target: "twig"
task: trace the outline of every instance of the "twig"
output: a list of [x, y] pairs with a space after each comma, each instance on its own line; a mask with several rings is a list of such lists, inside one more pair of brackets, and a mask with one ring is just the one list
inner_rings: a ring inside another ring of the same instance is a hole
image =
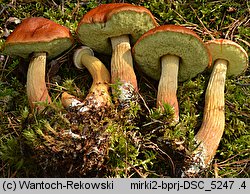
[[63, 16], [64, 14], [64, 2], [65, 4], [64, 0], [62, 0], [62, 4], [61, 7]]
[[250, 86], [250, 82], [249, 84], [244, 84], [237, 82], [234, 83], [241, 86]]
[[185, 23], [189, 23], [186, 19], [175, 10], [173, 10]]
[[148, 142], [152, 145], [154, 146], [152, 147], [151, 147], [143, 145], [144, 147], [148, 147], [152, 149], [154, 149], [160, 153], [164, 155], [168, 158], [168, 162], [169, 160], [172, 168], [172, 173], [175, 177], [175, 168], [176, 170], [175, 165], [172, 159], [168, 154], [158, 147], [158, 145], [150, 141]]
[[234, 32], [234, 31], [240, 27], [247, 19], [247, 17], [245, 17], [242, 21], [238, 22], [240, 23], [234, 27], [231, 33], [231, 40], [233, 40]]
[[236, 40], [240, 41], [247, 45], [249, 47], [250, 47], [250, 43], [242, 39], [238, 38], [236, 38]]
[[247, 150], [246, 150], [231, 157], [219, 163], [216, 163], [220, 166], [233, 159], [238, 156], [238, 155], [243, 154], [250, 151], [248, 148]]
[[0, 11], [0, 15], [4, 12], [7, 7], [2, 5], [1, 4], [2, 10]]
[[192, 6], [190, 4], [190, 7], [199, 21], [203, 27], [204, 29], [208, 34], [211, 38], [213, 41], [215, 39], [211, 32], [209, 31], [201, 20], [198, 16], [196, 12]]
[[235, 105], [227, 100], [226, 101], [226, 105], [232, 110], [238, 114], [239, 114], [248, 118], [250, 118], [250, 115], [249, 115], [246, 113], [242, 111], [237, 110], [235, 109]]
[[7, 116], [9, 123], [16, 134], [18, 137], [19, 135], [15, 129], [15, 128], [10, 118], [8, 117]]
[[150, 114], [150, 110], [146, 103], [146, 102], [140, 93], [138, 91], [138, 94], [141, 99], [142, 100], [144, 105]]
[[220, 28], [218, 29], [222, 29], [222, 27], [226, 14], [226, 13], [225, 11], [222, 19], [220, 23]]
[[246, 167], [247, 167], [248, 163], [245, 163], [244, 167], [242, 167], [242, 168], [238, 173], [238, 175], [242, 173]]
[[220, 177], [218, 175], [218, 166], [216, 162], [213, 164], [215, 177], [216, 178]]
[[245, 160], [236, 161], [226, 164], [219, 165], [220, 167], [224, 167], [229, 166], [235, 164], [244, 164], [250, 162], [250, 159], [243, 159]]
[[6, 65], [9, 59], [9, 56], [7, 56], [4, 64], [2, 69], [1, 78], [2, 81], [3, 77], [3, 76]]

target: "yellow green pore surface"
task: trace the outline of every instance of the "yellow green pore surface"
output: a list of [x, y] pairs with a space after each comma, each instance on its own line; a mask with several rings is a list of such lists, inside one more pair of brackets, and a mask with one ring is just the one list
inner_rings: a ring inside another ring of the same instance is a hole
[[248, 65], [248, 55], [244, 49], [241, 46], [234, 42], [230, 40], [222, 39], [218, 39], [214, 40], [211, 40], [206, 43], [212, 55], [213, 63], [214, 64], [217, 59], [223, 59], [227, 61], [227, 76], [236, 76], [242, 73], [247, 69]]
[[78, 27], [77, 34], [80, 41], [85, 45], [91, 47], [94, 51], [105, 54], [112, 54], [112, 49], [111, 45], [110, 38], [122, 35], [129, 35], [130, 37], [131, 44], [134, 44], [139, 37], [147, 31], [155, 27], [155, 24], [151, 17], [148, 13], [143, 12], [139, 13], [135, 11], [131, 10], [125, 10], [127, 11], [122, 11], [112, 15], [105, 23], [83, 23]]
[[30, 43], [25, 42], [5, 43], [5, 45], [3, 49], [3, 53], [9, 55], [19, 56], [24, 58], [28, 58], [30, 54], [37, 52], [46, 52], [49, 60], [59, 55], [66, 50], [68, 50], [72, 45], [73, 44], [71, 39], [69, 38], [57, 38], [59, 39], [55, 39], [49, 42], [38, 42], [40, 41], [34, 42], [28, 42]]
[[209, 65], [210, 61], [208, 50], [201, 40], [194, 36], [193, 35], [179, 32], [167, 31], [159, 31], [145, 37], [141, 39], [136, 44], [133, 49], [133, 53], [135, 60], [137, 64], [143, 72], [154, 79], [159, 80], [161, 75], [161, 58], [165, 55], [174, 55], [180, 57], [180, 62], [178, 76], [178, 81], [184, 81], [196, 76], [197, 74], [202, 72]]

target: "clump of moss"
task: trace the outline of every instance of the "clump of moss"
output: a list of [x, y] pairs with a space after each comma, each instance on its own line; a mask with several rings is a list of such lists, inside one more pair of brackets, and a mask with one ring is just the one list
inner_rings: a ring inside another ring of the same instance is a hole
[[106, 130], [106, 123], [101, 118], [105, 117], [106, 113], [104, 110], [98, 110], [88, 113], [81, 114], [73, 110], [68, 112], [55, 110], [50, 106], [44, 115], [39, 115], [40, 119], [35, 122], [34, 118], [31, 117], [29, 123], [23, 133], [25, 140], [33, 154], [32, 156], [43, 170], [43, 176], [48, 177], [62, 177], [66, 176], [69, 177], [90, 176], [90, 174], [98, 173], [108, 152], [109, 136]]

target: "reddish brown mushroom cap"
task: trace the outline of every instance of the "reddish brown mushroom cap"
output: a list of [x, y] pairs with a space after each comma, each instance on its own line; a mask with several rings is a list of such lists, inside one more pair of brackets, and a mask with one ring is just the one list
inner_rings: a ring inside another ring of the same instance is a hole
[[204, 70], [207, 67], [211, 65], [212, 58], [207, 47], [203, 42], [199, 36], [193, 31], [187, 28], [182, 26], [172, 25], [163, 25], [150, 30], [140, 37], [134, 46], [132, 50], [135, 60], [142, 71], [151, 77], [158, 80], [161, 74], [161, 57], [168, 55], [172, 55], [180, 57], [180, 64], [178, 77], [179, 81], [184, 81], [193, 77]]
[[20, 56], [26, 59], [31, 53], [36, 52], [46, 52], [48, 57], [52, 58], [58, 55], [71, 47], [73, 43], [73, 39], [69, 30], [69, 29], [54, 22], [48, 19], [37, 17], [29, 18], [23, 20], [21, 24], [17, 26], [15, 30], [10, 34], [5, 43], [4, 49], [4, 53], [11, 55], [15, 55]]
[[97, 7], [91, 10], [83, 16], [78, 26], [77, 33], [79, 39], [83, 44], [88, 46], [99, 53], [110, 54], [112, 50], [109, 38], [124, 35], [130, 35], [131, 41], [133, 43], [144, 33], [150, 29], [151, 29], [158, 25], [153, 16], [149, 10], [144, 7], [140, 6], [136, 6], [131, 4], [125, 3], [112, 3], [110, 4], [104, 4]]
[[[84, 15], [82, 19], [79, 24], [80, 25], [83, 23], [103, 23], [108, 21], [111, 17], [117, 13], [124, 11], [128, 11], [140, 13], [146, 13], [152, 17], [153, 18], [154, 18], [151, 12], [147, 9], [145, 7], [132, 5], [133, 4], [123, 3], [112, 3], [108, 4], [104, 4], [97, 7], [93, 9]], [[152, 21], [157, 25], [156, 21], [153, 19]]]

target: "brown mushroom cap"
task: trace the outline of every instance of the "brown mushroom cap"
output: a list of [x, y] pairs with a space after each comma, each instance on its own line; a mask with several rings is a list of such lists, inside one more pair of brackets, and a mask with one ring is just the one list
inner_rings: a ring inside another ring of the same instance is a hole
[[167, 55], [174, 55], [180, 57], [180, 63], [178, 75], [178, 81], [184, 81], [191, 78], [196, 76], [199, 73], [205, 70], [205, 68], [211, 64], [211, 56], [207, 47], [206, 46], [196, 33], [186, 27], [174, 25], [163, 25], [150, 30], [140, 37], [134, 46], [132, 50], [135, 60], [142, 71], [154, 79], [159, 80], [161, 75], [161, 57]]
[[109, 38], [117, 36], [126, 35], [130, 35], [132, 44], [143, 34], [150, 29], [154, 28], [157, 24], [153, 16], [149, 10], [141, 6], [137, 6], [126, 3], [113, 3], [109, 4], [104, 4], [97, 7], [91, 10], [83, 16], [78, 26], [77, 33], [79, 40], [85, 45], [90, 47], [97, 52], [107, 54], [111, 54], [112, 50]]
[[224, 39], [216, 39], [206, 42], [206, 43], [212, 55], [213, 63], [218, 59], [223, 59], [228, 61], [227, 72], [227, 76], [232, 76], [240, 74], [246, 70], [248, 66], [248, 55], [244, 49], [241, 46], [234, 42], [230, 40]]
[[28, 18], [23, 20], [21, 24], [16, 27], [16, 28], [10, 35], [6, 40], [3, 52], [9, 55], [15, 55], [20, 56], [24, 58], [28, 58], [31, 53], [36, 52], [46, 52], [49, 59], [57, 56], [64, 51], [70, 48], [73, 43], [73, 39], [69, 30], [69, 29], [54, 22], [48, 19], [37, 17], [32, 18]]

